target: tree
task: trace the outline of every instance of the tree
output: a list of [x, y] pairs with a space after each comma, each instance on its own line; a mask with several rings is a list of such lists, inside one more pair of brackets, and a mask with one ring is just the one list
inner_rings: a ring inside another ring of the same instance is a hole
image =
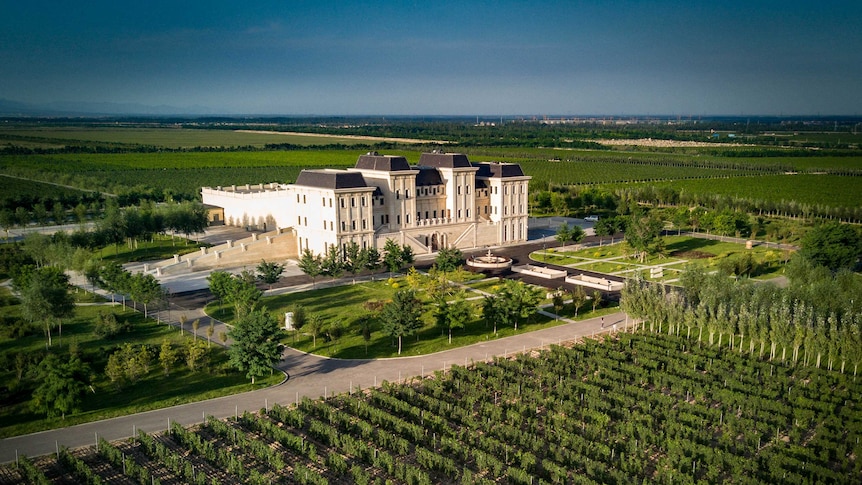
[[44, 412], [50, 417], [59, 413], [64, 420], [66, 414], [78, 411], [84, 395], [88, 387], [87, 377], [90, 369], [76, 356], [71, 356], [67, 359], [61, 359], [58, 355], [50, 353], [40, 363], [37, 369], [37, 379], [38, 385], [32, 394], [31, 408], [38, 412]]
[[[595, 235], [600, 237], [600, 246], [602, 243], [605, 236], [612, 236], [620, 230], [620, 218], [616, 217], [603, 217], [596, 222], [594, 226], [594, 231]], [[613, 237], [611, 242], [613, 244]]]
[[555, 238], [559, 244], [559, 245], [563, 245], [570, 240], [570, 229], [567, 223], [564, 222], [563, 224], [559, 226], [555, 235]]
[[504, 308], [513, 315], [514, 328], [517, 332], [519, 320], [528, 318], [537, 312], [538, 306], [542, 299], [542, 290], [513, 280], [506, 280], [503, 288], [499, 294], [504, 303]]
[[198, 368], [207, 364], [208, 350], [207, 346], [201, 341], [191, 340], [187, 340], [186, 349], [185, 348], [186, 363], [189, 369], [193, 371], [197, 370]]
[[586, 300], [586, 294], [582, 286], [576, 285], [574, 289], [571, 291], [573, 312], [576, 319], [579, 312], [578, 311], [583, 304]]
[[569, 239], [576, 244], [580, 243], [586, 235], [585, 231], [578, 225], [573, 225], [569, 232]]
[[274, 262], [268, 262], [263, 259], [256, 269], [258, 274], [258, 278], [266, 284], [268, 284], [271, 291], [272, 285], [278, 281], [284, 270], [284, 265]]
[[315, 255], [310, 249], [306, 248], [303, 251], [299, 261], [298, 266], [301, 271], [312, 279], [312, 287], [314, 288], [316, 277], [322, 273], [322, 259], [319, 255]]
[[441, 294], [436, 301], [437, 307], [435, 311], [435, 317], [437, 325], [445, 332], [448, 332], [448, 341], [450, 345], [452, 341], [452, 330], [464, 328], [466, 321], [471, 317], [471, 306], [462, 296], [449, 303], [446, 297]]
[[368, 346], [372, 338], [372, 329], [371, 331], [372, 316], [366, 313], [361, 315], [357, 318], [355, 322], [360, 328], [362, 337], [365, 344], [365, 350], [367, 355]]
[[244, 270], [241, 274], [233, 277], [234, 283], [233, 293], [229, 296], [229, 301], [233, 304], [235, 317], [240, 318], [254, 311], [263, 293], [254, 285], [255, 279], [253, 274]]
[[51, 215], [55, 225], [60, 225], [65, 224], [66, 220], [66, 211], [62, 203], [58, 202], [53, 203], [51, 211]]
[[324, 329], [325, 324], [322, 318], [319, 314], [312, 314], [308, 319], [305, 326], [311, 335], [313, 339], [313, 347], [316, 348], [316, 339]]
[[512, 322], [514, 316], [512, 312], [507, 308], [506, 303], [499, 295], [490, 295], [484, 297], [483, 304], [483, 317], [487, 324], [492, 325], [494, 334], [497, 334], [498, 324], [507, 325]]
[[381, 266], [381, 256], [379, 252], [376, 248], [371, 247], [362, 250], [366, 253], [365, 259], [366, 261], [365, 268], [372, 272], [372, 281], [373, 279], [373, 273], [378, 270]]
[[367, 250], [361, 249], [357, 243], [352, 241], [346, 245], [344, 261], [345, 269], [351, 273], [353, 278], [353, 282], [355, 285], [355, 279], [357, 274], [367, 267], [369, 254]]
[[602, 295], [601, 291], [597, 290], [593, 290], [591, 298], [592, 306], [592, 311], [595, 312], [597, 308], [601, 305], [602, 299]]
[[328, 250], [325, 257], [322, 259], [321, 268], [322, 274], [337, 279], [343, 274], [345, 268], [338, 247], [335, 245], [331, 245]]
[[383, 249], [385, 253], [383, 259], [384, 263], [391, 274], [399, 270], [404, 266], [413, 263], [414, 259], [414, 254], [412, 248], [407, 245], [400, 246], [392, 239], [387, 239]]
[[420, 300], [416, 296], [414, 290], [399, 290], [393, 296], [393, 300], [385, 305], [381, 312], [380, 318], [382, 322], [384, 332], [388, 335], [397, 339], [398, 347], [398, 355], [401, 355], [402, 345], [402, 337], [411, 335], [423, 326], [420, 318], [422, 310], [422, 305]]
[[232, 275], [224, 271], [214, 271], [206, 278], [209, 284], [209, 288], [211, 292], [220, 302], [227, 303], [229, 296], [234, 290], [234, 284]]
[[144, 304], [144, 317], [148, 318], [148, 304], [159, 301], [163, 299], [165, 295], [164, 290], [152, 274], [137, 273], [131, 276], [131, 284], [129, 290], [130, 295], [133, 300]]
[[0, 211], [0, 226], [5, 232], [5, 238], [8, 239], [10, 229], [15, 226], [15, 218], [14, 214], [10, 209], [6, 208], [2, 208]]
[[173, 347], [169, 340], [165, 339], [160, 347], [159, 358], [159, 362], [163, 369], [165, 376], [168, 376], [171, 370], [179, 357], [179, 351]]
[[253, 385], [257, 376], [262, 376], [271, 371], [272, 367], [281, 360], [283, 347], [280, 341], [284, 336], [284, 331], [270, 313], [263, 309], [259, 309], [249, 313], [239, 320], [229, 332], [229, 336], [233, 339], [233, 343], [229, 350], [230, 364], [241, 371], [246, 371], [246, 377], [250, 378]]
[[[21, 296], [22, 313], [27, 321], [33, 323], [44, 323], [49, 347], [52, 345], [51, 329], [55, 323], [62, 324], [62, 319], [71, 316], [74, 310], [74, 301], [68, 290], [68, 277], [58, 269], [53, 267], [43, 267], [32, 271], [16, 284]], [[62, 334], [62, 326], [60, 326], [60, 334]]]
[[460, 250], [456, 248], [443, 248], [439, 250], [435, 259], [435, 265], [439, 271], [446, 272], [450, 272], [456, 270], [461, 264], [463, 260], [463, 256]]
[[834, 222], [830, 222], [811, 229], [801, 240], [802, 249], [797, 253], [803, 258], [815, 264], [824, 266], [834, 272], [842, 268], [853, 269], [862, 254], [862, 237], [859, 230], [850, 225]]
[[48, 214], [47, 210], [44, 205], [40, 202], [33, 205], [33, 216], [36, 221], [42, 226], [47, 225], [48, 218]]
[[559, 315], [562, 310], [564, 306], [564, 300], [562, 287], [553, 293], [552, 302], [555, 313]]
[[15, 220], [17, 224], [23, 227], [29, 225], [32, 220], [31, 214], [27, 210], [26, 208], [20, 206], [14, 211]]
[[74, 207], [73, 212], [76, 220], [79, 224], [83, 224], [86, 220], [87, 214], [87, 207], [83, 203], [79, 203]]
[[661, 236], [662, 222], [657, 218], [650, 216], [646, 216], [641, 213], [636, 213], [631, 216], [626, 229], [625, 238], [630, 247], [636, 251], [639, 261], [643, 263], [649, 254], [654, 254], [662, 248]]

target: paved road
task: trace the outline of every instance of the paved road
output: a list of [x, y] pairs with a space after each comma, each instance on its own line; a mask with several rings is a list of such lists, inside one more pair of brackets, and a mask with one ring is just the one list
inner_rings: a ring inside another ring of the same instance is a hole
[[54, 430], [0, 440], [0, 462], [5, 463], [15, 460], [16, 453], [33, 457], [54, 452], [57, 446], [78, 447], [94, 444], [97, 435], [109, 440], [124, 439], [138, 429], [148, 432], [164, 431], [168, 426], [169, 421], [189, 425], [203, 421], [204, 414], [222, 418], [246, 411], [255, 411], [275, 403], [289, 404], [305, 397], [315, 398], [378, 385], [385, 380], [392, 382], [430, 374], [448, 369], [453, 365], [461, 365], [540, 348], [581, 337], [609, 331], [615, 326], [621, 331], [627, 322], [623, 313], [566, 324], [520, 335], [498, 339], [424, 356], [369, 360], [349, 360], [324, 358], [288, 349], [279, 368], [290, 375], [290, 379], [278, 386], [256, 391]]

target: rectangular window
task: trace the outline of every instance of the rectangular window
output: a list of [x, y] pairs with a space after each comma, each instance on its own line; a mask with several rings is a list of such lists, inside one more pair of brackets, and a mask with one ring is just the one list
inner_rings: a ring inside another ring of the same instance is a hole
[[340, 207], [343, 208], [345, 207], [344, 199], [342, 198], [338, 199], [340, 200]]
[[362, 228], [363, 230], [367, 228], [367, 222], [364, 218], [362, 221]]
[[461, 209], [458, 209], [457, 212], [457, 216], [460, 220], [461, 216], [461, 212], [462, 213]]
[[351, 230], [356, 230], [356, 221], [354, 220], [355, 221], [351, 221]]
[[322, 221], [323, 223], [323, 227], [325, 231], [327, 228], [327, 221]]
[[303, 194], [303, 204], [307, 204], [306, 196], [307, 195]]
[[324, 207], [326, 206], [326, 202], [325, 197], [322, 197], [322, 206]]
[[405, 199], [409, 199], [410, 198], [409, 189], [405, 189]]
[[341, 221], [341, 231], [345, 231], [346, 229], [346, 225], [345, 221]]
[[437, 210], [433, 210], [433, 218], [435, 218], [436, 220], [437, 216]]
[[301, 225], [302, 224], [302, 220], [301, 216], [298, 216], [298, 220], [297, 225]]
[[304, 219], [304, 225], [307, 227], [308, 226], [307, 217], [302, 218]]
[[457, 188], [457, 195], [461, 195], [461, 187], [460, 184]]
[[355, 198], [353, 197], [350, 198], [351, 207], [355, 207]]
[[405, 215], [405, 221], [408, 225], [410, 223], [409, 214]]
[[428, 213], [429, 215], [428, 211], [425, 211], [425, 216], [426, 220], [428, 217]]
[[466, 187], [466, 192], [469, 196], [470, 192], [470, 187], [468, 184]]
[[332, 207], [332, 199], [330, 196], [329, 201], [329, 207]]
[[466, 217], [469, 218], [470, 216], [470, 210], [468, 209], [466, 209]]
[[421, 212], [417, 212], [417, 221], [420, 221], [421, 219]]
[[401, 218], [400, 214], [396, 216], [396, 224], [399, 225], [401, 224]]
[[297, 196], [297, 204], [300, 203], [300, 194], [297, 193], [296, 198]]
[[396, 200], [399, 200], [400, 198], [400, 190], [396, 190]]
[[361, 205], [364, 207], [366, 204], [366, 200], [364, 196], [362, 196], [361, 199]]

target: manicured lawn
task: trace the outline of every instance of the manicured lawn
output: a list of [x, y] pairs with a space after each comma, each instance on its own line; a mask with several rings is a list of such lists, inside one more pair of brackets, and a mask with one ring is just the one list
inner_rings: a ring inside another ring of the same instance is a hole
[[[653, 255], [643, 263], [629, 257], [630, 249], [625, 243], [586, 248], [578, 251], [571, 251], [535, 252], [530, 256], [534, 261], [551, 263], [568, 266], [575, 269], [632, 277], [639, 271], [646, 279], [653, 279], [665, 281], [675, 279], [680, 271], [689, 266], [704, 268], [709, 271], [717, 270], [724, 260], [734, 260], [749, 252], [758, 266], [753, 276], [758, 279], [767, 279], [776, 277], [781, 275], [786, 257], [785, 251], [759, 246], [747, 250], [743, 244], [682, 236], [665, 236], [665, 256]], [[661, 278], [651, 278], [649, 269], [644, 266], [663, 265], [665, 275]]]
[[[393, 282], [381, 281], [327, 288], [264, 298], [263, 305], [276, 315], [282, 315], [298, 304], [304, 307], [307, 315], [320, 315], [326, 325], [339, 324], [343, 327], [340, 337], [329, 339], [324, 331], [314, 339], [306, 329], [290, 333], [284, 344], [302, 351], [330, 357], [356, 359], [397, 357], [397, 341], [383, 333], [380, 322], [374, 317], [371, 326], [371, 339], [365, 342], [358, 320], [360, 316], [372, 313], [363, 307], [366, 301], [389, 301], [397, 289], [406, 287], [405, 278], [399, 278]], [[453, 331], [452, 344], [448, 340], [448, 334], [434, 324], [433, 305], [426, 301], [422, 318], [425, 324], [416, 335], [403, 338], [402, 356], [422, 355], [531, 331], [563, 323], [538, 314], [519, 324], [517, 333], [513, 327], [499, 327], [496, 336], [481, 316], [483, 298], [477, 292], [467, 292], [465, 296], [470, 299], [473, 309], [472, 318], [466, 323], [465, 328]], [[208, 313], [228, 321], [232, 318], [232, 309], [214, 304], [207, 308]], [[496, 279], [470, 285], [491, 293], [501, 282]], [[580, 317], [584, 317], [589, 305], [584, 305]], [[563, 315], [570, 316], [573, 312], [564, 310]], [[585, 315], [590, 317], [602, 314], [600, 309], [595, 315]]]
[[[52, 332], [54, 345], [47, 349], [44, 330], [40, 328], [31, 334], [13, 339], [4, 334], [0, 339], [0, 399], [3, 403], [0, 413], [0, 438], [71, 425], [257, 389], [280, 382], [282, 374], [258, 380], [253, 387], [244, 375], [229, 368], [225, 350], [212, 344], [207, 364], [197, 371], [190, 371], [182, 358], [176, 363], [169, 376], [165, 376], [158, 360], [159, 347], [166, 338], [177, 349], [192, 339], [186, 334], [180, 334], [177, 328], [162, 324], [119, 306], [77, 306], [74, 317], [63, 323], [62, 337], [56, 327]], [[46, 418], [44, 413], [34, 413], [30, 408], [30, 393], [37, 383], [33, 381], [29, 370], [24, 371], [22, 381], [17, 381], [16, 362], [22, 355], [29, 369], [34, 369], [49, 351], [67, 359], [70, 352], [76, 352], [89, 367], [92, 387], [83, 399], [80, 412], [61, 418]], [[136, 346], [149, 345], [152, 356], [149, 371], [135, 383], [128, 383], [119, 389], [110, 382], [104, 373], [107, 357], [119, 346], [128, 342]], [[116, 314], [118, 321], [130, 324], [130, 330], [112, 338], [100, 339], [93, 334], [94, 322], [99, 312]], [[20, 313], [19, 304], [0, 307], [0, 315], [12, 317]]]
[[182, 237], [156, 234], [151, 241], [142, 240], [137, 243], [136, 247], [130, 248], [128, 244], [110, 245], [95, 252], [95, 256], [106, 261], [115, 262], [122, 264], [127, 262], [159, 260], [172, 258], [174, 254], [185, 254], [198, 251], [201, 246], [211, 246], [206, 243], [198, 243]]

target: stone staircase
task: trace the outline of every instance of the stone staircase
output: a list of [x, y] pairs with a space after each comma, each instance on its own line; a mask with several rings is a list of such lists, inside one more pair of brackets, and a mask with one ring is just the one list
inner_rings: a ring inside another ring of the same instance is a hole
[[299, 257], [295, 232], [292, 228], [281, 228], [261, 234], [253, 233], [249, 237], [235, 241], [229, 240], [223, 244], [209, 248], [201, 247], [200, 251], [183, 255], [176, 255], [172, 258], [160, 262], [144, 264], [142, 270], [157, 277], [199, 271], [211, 270], [221, 268], [240, 266], [244, 264], [258, 264], [261, 260], [278, 261]]

